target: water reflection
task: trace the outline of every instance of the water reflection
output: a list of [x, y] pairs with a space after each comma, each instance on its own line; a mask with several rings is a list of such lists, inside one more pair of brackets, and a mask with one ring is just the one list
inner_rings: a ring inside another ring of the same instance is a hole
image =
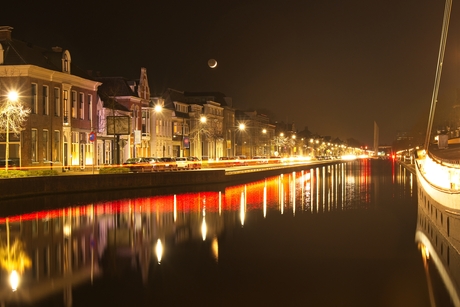
[[419, 198], [417, 225], [415, 239], [421, 254], [428, 285], [431, 306], [460, 306], [460, 256], [459, 252], [460, 248], [460, 234], [458, 226], [460, 225], [460, 217], [458, 213], [439, 207], [420, 191]]
[[[0, 293], [0, 301], [5, 302], [34, 302], [56, 293], [62, 293], [65, 305], [72, 305], [72, 289], [83, 283], [92, 283], [100, 274], [118, 276], [126, 268], [140, 272], [144, 285], [148, 280], [149, 270], [154, 265], [161, 266], [180, 245], [196, 241], [208, 242], [208, 253], [218, 264], [219, 260], [219, 245], [225, 231], [236, 226], [245, 227], [251, 223], [248, 213], [252, 211], [260, 212], [260, 217], [267, 220], [272, 215], [321, 214], [334, 211], [368, 209], [375, 205], [374, 198], [380, 182], [373, 179], [369, 159], [357, 162], [339, 163], [281, 175], [254, 182], [227, 187], [221, 191], [195, 192], [124, 199], [10, 216], [0, 219], [2, 242], [8, 232], [14, 242], [23, 242], [24, 270], [18, 270], [22, 282], [14, 293], [4, 285]], [[30, 258], [30, 268], [26, 265]]]

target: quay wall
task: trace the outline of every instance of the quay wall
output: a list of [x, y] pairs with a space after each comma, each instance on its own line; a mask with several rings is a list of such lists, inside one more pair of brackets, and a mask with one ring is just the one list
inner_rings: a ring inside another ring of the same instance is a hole
[[19, 197], [27, 197], [54, 194], [67, 193], [105, 191], [112, 191], [131, 189], [139, 189], [155, 187], [165, 187], [177, 185], [188, 185], [212, 183], [221, 183], [225, 182], [225, 170], [211, 170], [207, 171], [166, 172], [162, 173], [132, 173], [110, 174], [61, 175], [57, 176], [28, 177], [9, 179], [2, 179], [0, 182], [0, 199]]
[[197, 185], [210, 185], [259, 180], [267, 177], [274, 176], [284, 173], [321, 166], [326, 163], [319, 164], [286, 165], [269, 168], [264, 168], [258, 169], [231, 171], [226, 172], [225, 169], [211, 169], [207, 170], [151, 173], [95, 174], [69, 175], [0, 179], [0, 200], [31, 197], [48, 195], [81, 193], [102, 192], [112, 191], [116, 192], [124, 190], [179, 187], [183, 187]]

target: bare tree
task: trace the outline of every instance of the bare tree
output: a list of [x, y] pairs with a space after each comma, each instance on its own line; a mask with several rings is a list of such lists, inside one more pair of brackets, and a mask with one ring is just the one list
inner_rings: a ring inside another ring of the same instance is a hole
[[30, 113], [30, 109], [23, 105], [18, 97], [16, 92], [9, 92], [6, 99], [5, 98], [0, 108], [0, 128], [5, 134], [6, 139], [5, 160], [5, 170], [8, 171], [9, 149], [9, 134], [12, 133], [18, 137], [23, 129], [23, 126], [27, 118]]

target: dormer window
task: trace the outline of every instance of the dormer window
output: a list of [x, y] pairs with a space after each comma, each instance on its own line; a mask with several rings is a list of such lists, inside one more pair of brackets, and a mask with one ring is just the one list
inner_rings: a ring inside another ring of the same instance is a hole
[[67, 50], [63, 52], [62, 61], [62, 66], [63, 72], [71, 74], [70, 73], [70, 69], [71, 59], [70, 54]]

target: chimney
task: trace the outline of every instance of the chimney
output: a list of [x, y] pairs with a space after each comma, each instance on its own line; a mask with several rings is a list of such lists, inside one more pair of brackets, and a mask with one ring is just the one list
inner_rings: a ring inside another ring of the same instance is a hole
[[7, 26], [0, 26], [0, 41], [5, 40], [11, 40], [11, 33], [13, 29], [13, 27]]

